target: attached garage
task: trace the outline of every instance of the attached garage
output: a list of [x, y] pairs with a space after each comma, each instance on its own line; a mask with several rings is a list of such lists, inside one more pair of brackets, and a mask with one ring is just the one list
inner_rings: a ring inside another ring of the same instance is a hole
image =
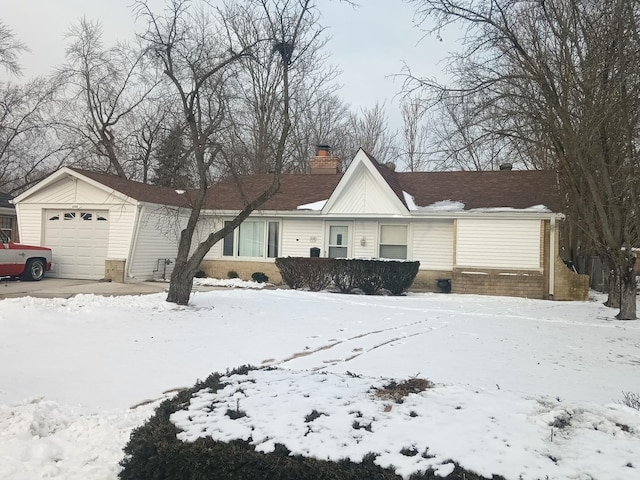
[[44, 210], [44, 244], [53, 249], [53, 267], [50, 275], [62, 278], [93, 279], [102, 279], [105, 274], [105, 263], [108, 253], [109, 223], [109, 212], [105, 210]]
[[53, 265], [49, 276], [62, 278], [130, 282], [148, 280], [159, 276], [160, 264], [164, 275], [175, 257], [177, 249], [175, 234], [166, 227], [175, 223], [181, 208], [186, 206], [187, 199], [183, 192], [169, 188], [135, 182], [111, 175], [72, 168], [62, 168], [16, 198], [16, 209], [21, 239], [26, 243], [51, 247], [53, 255]]

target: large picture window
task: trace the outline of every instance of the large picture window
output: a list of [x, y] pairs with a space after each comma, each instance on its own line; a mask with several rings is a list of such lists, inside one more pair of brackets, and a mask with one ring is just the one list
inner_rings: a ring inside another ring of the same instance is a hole
[[[246, 220], [233, 232], [228, 234], [224, 237], [222, 253], [225, 256], [274, 258], [279, 255], [279, 243], [280, 225], [278, 221], [253, 220]], [[230, 222], [225, 222], [226, 227]]]
[[380, 228], [380, 239], [379, 258], [396, 259], [407, 259], [407, 225], [382, 225]]

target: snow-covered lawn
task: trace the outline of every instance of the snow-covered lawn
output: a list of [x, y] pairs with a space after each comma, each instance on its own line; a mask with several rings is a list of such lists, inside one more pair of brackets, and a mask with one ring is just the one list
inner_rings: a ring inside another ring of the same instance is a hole
[[[243, 437], [253, 427], [257, 448], [268, 451], [276, 441], [287, 445], [290, 450], [323, 458], [360, 457], [369, 451], [376, 451], [380, 465], [396, 465], [401, 475], [430, 465], [447, 474], [449, 458], [483, 475], [500, 474], [510, 479], [640, 479], [640, 412], [619, 404], [624, 392], [640, 392], [640, 321], [621, 322], [599, 301], [566, 303], [498, 297], [422, 294], [394, 297], [359, 296], [277, 290], [229, 289], [196, 293], [189, 308], [164, 303], [165, 294], [127, 297], [78, 296], [71, 299], [8, 299], [0, 301], [0, 478], [5, 480], [62, 479], [116, 480], [119, 460], [131, 429], [143, 423], [160, 399], [209, 375], [245, 364], [276, 366], [277, 371], [258, 371], [229, 379], [231, 385], [214, 396], [216, 402], [246, 411], [247, 416], [234, 421], [225, 416], [226, 406], [207, 414], [194, 398], [191, 414], [219, 438]], [[407, 397], [402, 405], [377, 398], [369, 388], [412, 377], [430, 378], [436, 387]], [[185, 428], [184, 438], [194, 438], [185, 414], [174, 419]], [[314, 409], [323, 414], [311, 421], [304, 419]], [[371, 428], [353, 428], [354, 420]]]

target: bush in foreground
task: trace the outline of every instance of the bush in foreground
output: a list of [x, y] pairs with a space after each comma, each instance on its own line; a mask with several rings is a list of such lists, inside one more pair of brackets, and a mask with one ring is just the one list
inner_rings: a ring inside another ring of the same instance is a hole
[[[272, 453], [257, 453], [249, 441], [220, 442], [209, 438], [200, 438], [193, 442], [184, 442], [177, 439], [178, 429], [170, 420], [171, 415], [187, 406], [193, 394], [205, 388], [215, 391], [224, 387], [220, 373], [214, 373], [204, 381], [164, 402], [157, 408], [155, 414], [142, 426], [134, 430], [124, 450], [126, 456], [121, 462], [122, 470], [119, 475], [120, 480], [313, 480], [360, 480], [365, 479], [402, 480], [393, 470], [380, 467], [375, 464], [375, 455], [371, 454], [365, 457], [361, 463], [355, 463], [348, 460], [333, 462], [291, 454], [285, 447], [279, 444]], [[479, 480], [487, 478], [465, 470], [456, 465], [454, 471], [445, 478], [455, 480]], [[439, 480], [443, 478], [430, 471], [411, 475], [410, 480]], [[252, 367], [245, 366], [226, 374], [246, 374]], [[493, 476], [493, 480], [504, 480], [503, 477]]]

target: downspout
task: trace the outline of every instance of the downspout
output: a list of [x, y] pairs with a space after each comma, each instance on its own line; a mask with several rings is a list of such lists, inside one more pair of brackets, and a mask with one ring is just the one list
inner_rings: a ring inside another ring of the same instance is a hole
[[129, 253], [126, 260], [127, 264], [127, 279], [131, 279], [136, 278], [131, 274], [132, 270], [134, 257], [136, 250], [139, 235], [140, 225], [140, 220], [143, 213], [144, 208], [144, 204], [138, 204], [137, 207], [136, 217], [134, 222], [133, 235], [130, 245]]
[[554, 216], [550, 218], [549, 249], [549, 290], [548, 295], [550, 300], [554, 300], [555, 284], [555, 257], [556, 253], [555, 251], [556, 217]]

